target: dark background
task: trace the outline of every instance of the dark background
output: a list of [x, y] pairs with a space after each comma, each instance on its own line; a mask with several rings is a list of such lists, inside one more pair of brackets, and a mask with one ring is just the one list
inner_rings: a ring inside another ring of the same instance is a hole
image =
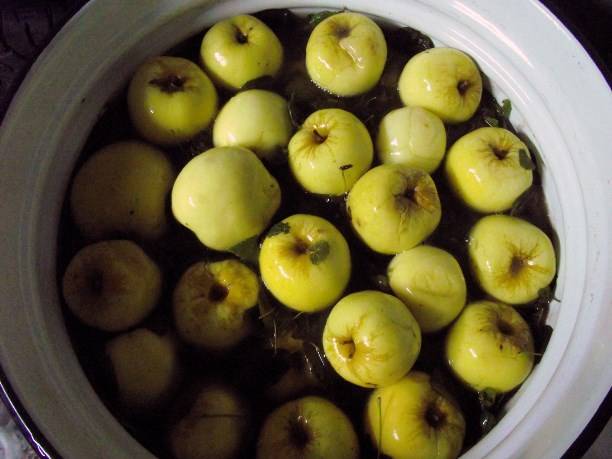
[[[2, 119], [12, 96], [35, 58], [54, 34], [72, 14], [78, 10], [87, 0], [0, 0], [0, 120]], [[609, 69], [612, 68], [612, 0], [541, 0], [575, 35], [591, 55], [610, 85], [612, 81]], [[603, 430], [612, 415], [612, 399], [609, 393], [608, 396], [590, 423], [564, 456], [567, 459], [583, 457], [596, 459], [612, 457], [610, 446], [612, 442], [612, 427]], [[597, 443], [584, 455], [597, 438]]]

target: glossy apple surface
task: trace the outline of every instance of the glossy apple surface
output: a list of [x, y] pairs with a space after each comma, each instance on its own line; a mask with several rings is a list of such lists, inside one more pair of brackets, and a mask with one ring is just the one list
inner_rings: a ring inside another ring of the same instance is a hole
[[287, 218], [273, 226], [261, 245], [259, 262], [262, 279], [266, 287], [280, 302], [293, 309], [304, 312], [316, 312], [331, 306], [342, 294], [350, 278], [351, 266], [351, 259], [347, 242], [339, 231], [325, 219], [313, 215], [297, 214]]
[[142, 137], [153, 143], [163, 145], [174, 145], [188, 140], [208, 127], [217, 111], [218, 99], [216, 89], [207, 75], [194, 63], [181, 57], [159, 56], [144, 62], [136, 71], [130, 82], [127, 99], [130, 117], [134, 125]]
[[199, 240], [205, 245], [216, 250], [225, 251], [250, 238], [259, 235], [265, 228], [280, 205], [281, 193], [278, 183], [253, 152], [241, 147], [217, 147], [206, 151], [192, 159], [180, 172], [172, 189], [172, 210], [175, 217], [180, 223], [195, 233]]
[[315, 194], [328, 195], [341, 195], [348, 192], [354, 184], [370, 167], [373, 156], [373, 148], [372, 141], [365, 125], [355, 116], [349, 112], [339, 109], [323, 109], [313, 113], [306, 119], [301, 128], [291, 139], [289, 146], [289, 165], [294, 176], [303, 188]]
[[322, 338], [324, 350], [329, 362], [339, 375], [346, 380], [359, 386], [371, 388], [388, 385], [397, 381], [411, 369], [419, 354], [421, 345], [421, 334], [418, 324], [408, 308], [396, 297], [377, 291], [364, 291], [346, 295], [334, 306], [326, 322]]
[[381, 29], [375, 22], [362, 14], [351, 12], [342, 12], [333, 15], [320, 22], [313, 30], [308, 40], [306, 48], [306, 65], [308, 73], [313, 82], [323, 89], [339, 96], [353, 96], [366, 92], [374, 87], [380, 79], [386, 62], [387, 52], [387, 45]]

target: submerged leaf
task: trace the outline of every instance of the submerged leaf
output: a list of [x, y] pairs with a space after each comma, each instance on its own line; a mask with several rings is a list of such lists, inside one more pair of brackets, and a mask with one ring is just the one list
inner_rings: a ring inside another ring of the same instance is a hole
[[328, 256], [330, 251], [330, 247], [328, 242], [324, 240], [317, 242], [311, 246], [308, 250], [310, 259], [313, 264], [317, 265], [324, 261]]
[[529, 170], [533, 170], [537, 169], [535, 164], [531, 158], [527, 150], [523, 149], [519, 149], [519, 162], [521, 166], [525, 169]]
[[509, 119], [511, 113], [512, 107], [511, 101], [508, 99], [504, 99], [502, 102], [501, 111], [503, 116], [507, 119]]
[[249, 238], [230, 248], [229, 251], [230, 252], [237, 256], [243, 261], [252, 265], [258, 265], [259, 249], [259, 244], [257, 235], [253, 237]]
[[288, 234], [290, 231], [290, 226], [287, 222], [281, 221], [271, 227], [266, 236], [267, 237], [271, 237], [280, 234]]
[[321, 22], [329, 17], [339, 13], [341, 11], [330, 11], [326, 10], [326, 11], [317, 12], [317, 13], [310, 14], [307, 16], [307, 20], [309, 24], [315, 26], [319, 24]]

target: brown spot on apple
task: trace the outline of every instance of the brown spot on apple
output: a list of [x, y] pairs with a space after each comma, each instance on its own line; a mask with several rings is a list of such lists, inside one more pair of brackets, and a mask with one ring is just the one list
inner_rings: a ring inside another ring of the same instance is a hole
[[162, 92], [171, 93], [182, 91], [185, 83], [187, 79], [183, 77], [176, 75], [169, 75], [167, 76], [153, 79], [149, 81], [149, 84], [159, 87]]

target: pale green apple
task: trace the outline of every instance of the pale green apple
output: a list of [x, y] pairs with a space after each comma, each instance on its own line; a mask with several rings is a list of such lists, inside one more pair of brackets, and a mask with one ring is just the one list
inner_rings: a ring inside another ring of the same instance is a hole
[[454, 193], [471, 208], [479, 212], [486, 213], [501, 212], [511, 208], [518, 197], [532, 186], [533, 174], [531, 168], [532, 160], [527, 146], [515, 135], [506, 129], [493, 127], [484, 127], [470, 132], [456, 141], [448, 152], [445, 164], [445, 173], [449, 184]]
[[352, 383], [363, 387], [372, 388], [392, 384], [401, 378], [411, 369], [417, 358], [421, 348], [421, 332], [417, 322], [406, 305], [396, 297], [377, 291], [363, 291], [347, 295], [334, 306], [326, 322], [322, 337], [325, 354], [330, 364], [342, 378]]
[[118, 235], [129, 236], [134, 235], [140, 238], [152, 240], [160, 237], [167, 230], [166, 202], [176, 175], [172, 165], [163, 152], [145, 143], [134, 141], [122, 141], [104, 147], [93, 154], [83, 165], [76, 174], [70, 190], [70, 207], [73, 220], [80, 231], [86, 238], [94, 240], [114, 237]]
[[164, 145], [173, 145], [187, 141], [208, 127], [217, 111], [218, 99], [216, 90], [210, 79], [195, 63], [180, 57], [160, 56], [148, 60], [139, 66], [129, 84], [127, 100], [131, 120], [141, 136], [153, 143]]
[[421, 331], [427, 333], [439, 331], [453, 321], [465, 305], [466, 297], [466, 283], [460, 266], [456, 259], [449, 253], [439, 248], [426, 245], [421, 245], [396, 255], [391, 261], [388, 268], [389, 284], [395, 295], [403, 301], [410, 309], [419, 324]]
[[136, 325], [146, 317], [158, 303], [162, 288], [162, 274], [156, 263], [135, 243], [127, 240], [112, 240], [99, 242], [86, 246], [77, 252], [68, 265], [64, 274], [62, 283], [63, 295], [68, 307], [75, 316], [87, 325], [106, 331], [121, 331]]
[[311, 114], [305, 121], [302, 127], [291, 139], [289, 146], [289, 165], [294, 176], [304, 189], [315, 194], [328, 195], [341, 195], [348, 192], [354, 184], [370, 167], [373, 156], [373, 147], [371, 138], [365, 125], [355, 116], [349, 112], [339, 109], [322, 109]]
[[249, 426], [249, 415], [244, 403], [231, 388], [216, 384], [212, 384], [202, 388], [187, 414], [174, 425], [170, 432], [169, 438], [170, 448], [175, 459], [235, 459], [244, 445]]
[[438, 226], [441, 216], [441, 205], [434, 181], [426, 172], [397, 164], [384, 164], [368, 171], [357, 181], [348, 195], [347, 208], [353, 228], [361, 238], [371, 249], [384, 254], [396, 254], [416, 246], [429, 236]]
[[272, 217], [280, 205], [281, 191], [277, 181], [268, 171], [256, 155], [249, 150], [241, 147], [217, 147], [208, 150], [192, 159], [179, 173], [172, 190], [172, 210], [175, 217], [181, 224], [192, 230], [203, 244], [213, 249], [223, 251], [228, 250], [247, 239], [259, 235], [268, 225]]
[[415, 55], [406, 64], [402, 72], [398, 83], [400, 96], [404, 104], [410, 106], [419, 106], [431, 111], [447, 123], [459, 123], [467, 120], [473, 116], [480, 103], [482, 92], [482, 79], [479, 69], [471, 58], [461, 51], [453, 48], [438, 47], [425, 50]]
[[505, 215], [490, 215], [480, 219], [470, 231], [468, 242], [468, 252], [472, 270], [479, 285], [489, 294], [495, 298], [506, 303], [520, 305], [537, 299], [540, 291], [551, 283], [556, 273], [556, 260], [555, 251], [550, 239], [541, 229], [522, 219]]
[[230, 99], [221, 110], [215, 121], [213, 129], [213, 142], [215, 146], [241, 146], [251, 150], [263, 159], [267, 159], [279, 152], [288, 145], [293, 129], [288, 109], [287, 101], [279, 95], [270, 91], [253, 89], [240, 92]]
[[204, 68], [217, 84], [231, 90], [238, 90], [247, 82], [266, 76], [277, 76], [283, 61], [283, 48], [278, 38], [268, 26], [254, 16], [246, 15], [240, 15], [219, 22], [209, 29], [203, 37], [200, 50], [200, 57]]
[[320, 22], [312, 31], [306, 46], [306, 65], [308, 73], [313, 82], [323, 89], [339, 96], [354, 96], [366, 92], [374, 87], [380, 79], [386, 62], [387, 52], [387, 45], [381, 29], [374, 21], [362, 14], [351, 12], [343, 12], [333, 15]]
[[170, 335], [160, 336], [147, 329], [140, 328], [118, 336], [107, 343], [105, 348], [106, 354], [110, 361], [112, 371], [122, 403], [126, 406], [138, 410], [155, 409], [168, 398], [176, 382], [179, 370], [179, 361], [176, 343]]
[[500, 303], [488, 301], [481, 301], [468, 304], [449, 330], [445, 345], [445, 352], [448, 364], [456, 376], [476, 391], [490, 391], [501, 393], [510, 391], [522, 383], [531, 372], [534, 361], [534, 349], [533, 338], [527, 323], [513, 307]]
[[396, 383], [374, 390], [368, 400], [365, 411], [365, 428], [373, 444], [381, 453], [396, 459], [455, 459], [461, 451], [466, 429], [464, 417], [458, 405], [444, 389], [432, 381], [430, 376], [422, 372], [412, 371]]
[[259, 263], [262, 280], [270, 292], [282, 303], [290, 308], [303, 312], [316, 312], [331, 306], [342, 294], [348, 283], [351, 271], [351, 258], [347, 242], [340, 232], [327, 220], [313, 215], [295, 214], [274, 225], [262, 243], [259, 258]]
[[308, 396], [284, 404], [268, 415], [259, 434], [257, 445], [257, 459], [303, 459], [307, 458], [318, 459], [359, 459], [359, 442], [351, 422], [343, 412], [331, 402], [321, 397], [315, 396]]
[[195, 346], [211, 350], [223, 350], [233, 347], [251, 333], [251, 325], [244, 314], [258, 303], [259, 282], [255, 273], [243, 263], [232, 259], [212, 263], [200, 262], [194, 264], [182, 275], [174, 290], [173, 301], [174, 322], [179, 336], [186, 342]]
[[393, 110], [385, 115], [381, 121], [379, 126], [376, 144], [379, 159], [382, 163], [401, 164], [406, 166], [423, 170], [428, 173], [434, 172], [438, 167], [444, 156], [446, 149], [446, 133], [444, 125], [440, 118], [427, 110], [420, 107], [405, 107]]

